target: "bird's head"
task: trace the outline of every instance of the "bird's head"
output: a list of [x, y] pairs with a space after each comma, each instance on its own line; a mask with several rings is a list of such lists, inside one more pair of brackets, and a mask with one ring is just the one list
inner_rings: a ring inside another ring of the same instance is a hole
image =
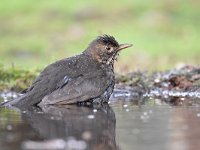
[[119, 44], [115, 39], [113, 36], [105, 35], [101, 36], [99, 36], [94, 40], [90, 43], [89, 47], [85, 50], [85, 54], [86, 53], [90, 55], [96, 60], [100, 63], [106, 64], [109, 65], [113, 65], [114, 63], [114, 59], [115, 61], [117, 57], [119, 52], [123, 49], [127, 48], [132, 46], [132, 44]]

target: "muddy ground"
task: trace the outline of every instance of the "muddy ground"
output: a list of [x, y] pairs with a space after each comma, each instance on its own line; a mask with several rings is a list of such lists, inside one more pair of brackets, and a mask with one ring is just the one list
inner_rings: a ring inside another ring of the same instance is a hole
[[[139, 71], [130, 73], [125, 75], [121, 75], [117, 74], [116, 77], [116, 83], [115, 90], [113, 96], [120, 94], [130, 96], [130, 95], [138, 97], [152, 97], [161, 98], [161, 99], [176, 105], [188, 104], [192, 103], [191, 99], [200, 99], [200, 66], [185, 66], [178, 69], [172, 69], [167, 71], [161, 72], [157, 72]], [[29, 86], [37, 75], [38, 75], [40, 71], [31, 72], [14, 69], [8, 71], [0, 69], [0, 91], [13, 91], [19, 93], [21, 92]]]
[[153, 72], [151, 73], [146, 71], [144, 72], [133, 72], [126, 75], [117, 75], [116, 78], [116, 88], [132, 91], [132, 93], [138, 93], [140, 97], [140, 95], [144, 96], [161, 98], [166, 101], [176, 105], [181, 105], [186, 103], [188, 104], [192, 103], [190, 99], [199, 99], [200, 97], [200, 66], [185, 66], [183, 67], [178, 69], [174, 69], [162, 72]]

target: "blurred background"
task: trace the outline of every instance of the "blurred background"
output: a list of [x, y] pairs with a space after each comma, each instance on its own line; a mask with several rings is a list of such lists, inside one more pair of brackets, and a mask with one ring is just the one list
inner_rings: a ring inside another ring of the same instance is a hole
[[83, 51], [94, 38], [101, 34], [106, 34], [113, 35], [119, 43], [133, 43], [134, 47], [127, 49], [121, 53], [116, 66], [116, 71], [122, 73], [137, 70], [163, 70], [188, 64], [200, 64], [200, 0], [153, 0], [149, 1], [143, 0], [129, 0], [117, 1], [113, 0], [105, 1], [89, 0], [85, 1], [81, 0], [72, 1], [56, 0], [1, 0], [0, 11], [0, 64], [5, 67], [10, 67], [12, 66], [29, 70], [38, 68], [41, 69], [47, 65], [57, 60], [77, 54]]

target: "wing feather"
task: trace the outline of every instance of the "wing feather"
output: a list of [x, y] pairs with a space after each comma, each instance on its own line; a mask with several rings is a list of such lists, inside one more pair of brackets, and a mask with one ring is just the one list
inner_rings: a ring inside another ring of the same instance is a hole
[[111, 79], [109, 75], [105, 74], [106, 73], [102, 71], [98, 71], [93, 74], [87, 74], [83, 76], [81, 76], [75, 79], [70, 80], [64, 87], [56, 90], [50, 94], [44, 97], [41, 103], [42, 104], [46, 105], [47, 104], [69, 104], [73, 103], [86, 101], [90, 99], [95, 98], [99, 96], [104, 93], [104, 92], [111, 83]]

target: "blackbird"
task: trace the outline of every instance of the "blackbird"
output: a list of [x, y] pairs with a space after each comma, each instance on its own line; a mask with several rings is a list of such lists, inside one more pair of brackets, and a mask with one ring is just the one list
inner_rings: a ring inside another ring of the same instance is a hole
[[24, 95], [12, 101], [2, 104], [5, 106], [26, 107], [34, 105], [40, 105], [57, 104], [59, 105], [64, 104], [68, 104], [88, 102], [95, 102], [100, 103], [107, 102], [113, 91], [114, 86], [115, 82], [115, 77], [113, 69], [114, 62], [116, 59], [120, 50], [133, 46], [130, 44], [118, 44], [118, 43], [113, 36], [103, 35], [99, 36], [89, 44], [88, 48], [79, 55], [78, 55], [60, 60], [46, 67], [35, 80], [30, 87], [26, 90]]

